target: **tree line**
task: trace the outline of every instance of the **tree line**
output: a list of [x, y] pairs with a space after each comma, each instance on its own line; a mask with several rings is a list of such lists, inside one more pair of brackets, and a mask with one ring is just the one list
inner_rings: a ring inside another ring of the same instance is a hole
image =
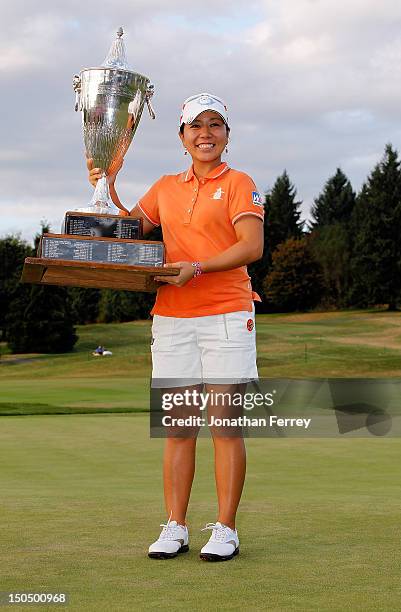
[[[263, 299], [257, 306], [257, 312], [290, 312], [322, 308], [371, 307], [379, 304], [395, 310], [401, 301], [401, 163], [396, 150], [389, 143], [381, 160], [373, 169], [357, 195], [348, 178], [339, 167], [313, 202], [310, 222], [302, 221], [297, 191], [286, 170], [277, 178], [272, 188], [265, 195], [264, 255], [262, 259], [248, 267], [254, 289]], [[120, 322], [148, 318], [154, 299], [153, 294], [135, 292], [20, 284], [19, 280], [25, 256], [35, 256], [40, 235], [36, 235], [34, 248], [16, 236], [8, 236], [0, 240], [0, 324], [1, 340], [7, 342], [13, 352], [65, 352], [72, 349], [77, 339], [75, 328], [76, 324]], [[148, 239], [162, 240], [159, 228]]]
[[265, 195], [265, 252], [262, 260], [249, 266], [254, 286], [263, 299], [257, 311], [262, 312], [280, 312], [303, 311], [316, 308], [341, 308], [352, 307], [365, 308], [383, 304], [394, 311], [401, 301], [401, 164], [397, 151], [388, 143], [380, 161], [371, 172], [357, 195], [348, 178], [340, 168], [326, 182], [322, 191], [314, 201], [311, 211], [311, 220], [307, 223], [300, 221], [300, 203], [296, 197], [296, 190], [286, 171], [278, 177], [272, 189]]

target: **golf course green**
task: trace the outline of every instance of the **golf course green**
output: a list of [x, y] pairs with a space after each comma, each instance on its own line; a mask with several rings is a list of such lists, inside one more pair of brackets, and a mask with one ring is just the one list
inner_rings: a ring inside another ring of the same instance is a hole
[[[9, 355], [3, 347], [0, 363], [1, 567], [0, 591], [39, 593], [69, 593], [68, 611], [123, 611], [167, 608], [171, 610], [400, 610], [401, 587], [399, 583], [401, 506], [400, 501], [400, 439], [387, 437], [319, 439], [247, 439], [248, 473], [238, 519], [241, 553], [234, 561], [216, 564], [202, 562], [197, 555], [208, 536], [200, 532], [205, 523], [216, 519], [212, 443], [205, 437], [198, 441], [197, 468], [189, 510], [190, 552], [170, 561], [148, 560], [147, 547], [157, 536], [166, 517], [163, 507], [161, 467], [163, 440], [149, 438], [148, 403], [150, 321], [114, 325], [94, 325], [78, 328], [80, 339], [73, 353], [62, 355]], [[297, 315], [262, 315], [257, 320], [260, 375], [272, 377], [401, 377], [401, 319], [398, 314], [379, 311], [350, 311]], [[113, 352], [113, 357], [93, 358], [90, 353], [100, 342]], [[44, 605], [11, 606], [15, 610], [48, 609]]]

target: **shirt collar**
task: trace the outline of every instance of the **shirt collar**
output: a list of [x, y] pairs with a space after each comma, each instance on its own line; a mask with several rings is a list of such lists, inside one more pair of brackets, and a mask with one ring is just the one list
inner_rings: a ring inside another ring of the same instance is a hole
[[[208, 180], [217, 178], [229, 169], [227, 162], [223, 162], [215, 168], [203, 178]], [[185, 174], [183, 178], [184, 182], [188, 182], [195, 177], [193, 169], [193, 163]]]

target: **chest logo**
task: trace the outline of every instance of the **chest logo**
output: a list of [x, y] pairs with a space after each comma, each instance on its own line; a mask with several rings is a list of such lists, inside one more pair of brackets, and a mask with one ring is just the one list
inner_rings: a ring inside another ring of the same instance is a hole
[[211, 197], [212, 199], [217, 200], [222, 200], [222, 196], [225, 192], [223, 191], [221, 187], [219, 187]]

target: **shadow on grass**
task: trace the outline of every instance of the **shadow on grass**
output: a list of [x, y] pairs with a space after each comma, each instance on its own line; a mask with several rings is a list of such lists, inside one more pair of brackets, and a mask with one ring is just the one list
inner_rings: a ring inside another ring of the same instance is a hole
[[146, 413], [150, 411], [146, 408], [112, 407], [100, 407], [86, 408], [82, 407], [76, 408], [65, 406], [60, 406], [47, 404], [33, 403], [0, 403], [0, 416], [16, 416], [49, 415], [57, 415], [61, 414], [65, 415], [111, 413]]

